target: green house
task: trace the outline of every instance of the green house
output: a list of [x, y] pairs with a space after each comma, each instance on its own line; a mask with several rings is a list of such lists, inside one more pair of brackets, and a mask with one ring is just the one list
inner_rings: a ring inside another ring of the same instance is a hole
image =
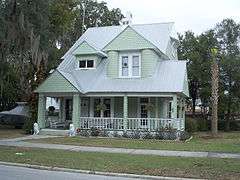
[[[169, 126], [178, 130], [184, 130], [185, 126], [185, 99], [189, 96], [186, 63], [184, 60], [178, 60], [177, 54], [178, 40], [174, 32], [174, 23], [157, 23], [155, 24], [125, 25], [102, 27], [97, 27], [89, 28], [75, 43], [62, 58], [62, 62], [58, 67], [35, 91], [39, 94], [38, 113], [38, 122], [41, 129], [64, 127], [68, 127], [71, 122], [74, 126], [74, 128], [87, 129], [94, 127], [111, 131], [145, 130], [152, 131]], [[59, 117], [53, 121], [47, 116], [46, 109], [46, 97], [52, 97], [60, 99], [60, 104]]]

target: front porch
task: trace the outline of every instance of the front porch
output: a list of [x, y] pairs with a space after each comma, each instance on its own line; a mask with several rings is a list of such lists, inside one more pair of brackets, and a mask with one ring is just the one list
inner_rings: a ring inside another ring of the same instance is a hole
[[[135, 130], [146, 131], [155, 131], [164, 128], [170, 128], [182, 131], [185, 129], [185, 98], [176, 94], [139, 94], [135, 95], [131, 94], [117, 95], [87, 95], [82, 96], [79, 94], [46, 94], [42, 93], [39, 94], [38, 115], [38, 123], [41, 129], [49, 128], [54, 129], [68, 129], [71, 122], [77, 130], [77, 128], [84, 129], [89, 129], [93, 127], [111, 131], [131, 131]], [[49, 116], [46, 110], [46, 97], [54, 97], [59, 99], [59, 115], [54, 119]]]

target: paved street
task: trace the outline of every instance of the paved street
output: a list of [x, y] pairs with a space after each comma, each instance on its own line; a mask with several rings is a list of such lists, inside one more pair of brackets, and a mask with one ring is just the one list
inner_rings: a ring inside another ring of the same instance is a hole
[[[60, 180], [97, 180], [133, 180], [132, 178], [113, 177], [109, 176], [92, 175], [88, 174], [74, 173], [65, 172], [53, 171], [41, 170], [28, 168], [11, 166], [0, 165], [0, 180], [48, 180], [55, 180], [53, 179]], [[136, 180], [135, 178], [133, 179]]]

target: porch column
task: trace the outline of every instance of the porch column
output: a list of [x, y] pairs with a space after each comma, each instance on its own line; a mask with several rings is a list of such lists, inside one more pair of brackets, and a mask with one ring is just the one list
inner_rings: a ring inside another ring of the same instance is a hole
[[185, 101], [186, 101], [184, 97], [183, 100], [183, 106], [182, 111], [183, 125], [183, 130], [185, 130]]
[[63, 98], [59, 98], [60, 103], [58, 104], [60, 104], [59, 107], [59, 115], [58, 118], [59, 116], [59, 121], [62, 122], [62, 117], [63, 117], [62, 113], [63, 105]]
[[157, 96], [155, 99], [155, 118], [158, 118], [159, 116], [159, 99]]
[[74, 94], [73, 97], [73, 105], [72, 118], [72, 122], [74, 126], [75, 130], [76, 129], [80, 127], [80, 123], [81, 107], [81, 99], [79, 94]]
[[177, 118], [177, 95], [175, 95], [173, 96], [172, 109], [172, 118]]
[[128, 99], [127, 95], [124, 95], [123, 104], [123, 121], [124, 131], [128, 130], [127, 129], [127, 125], [128, 111]]
[[66, 100], [63, 96], [62, 102], [63, 100], [62, 105], [62, 118], [65, 123], [66, 119]]
[[[176, 123], [175, 119], [176, 121], [177, 118], [177, 103], [178, 99], [177, 101], [177, 95], [175, 95], [173, 96], [172, 109], [172, 117]], [[175, 124], [174, 122], [175, 126], [176, 128], [177, 126], [178, 131], [180, 129], [179, 125], [181, 124], [177, 123]]]
[[46, 124], [45, 125], [46, 117], [46, 98], [43, 94], [39, 94], [38, 101], [38, 117], [37, 122], [39, 126], [40, 129], [45, 128]]

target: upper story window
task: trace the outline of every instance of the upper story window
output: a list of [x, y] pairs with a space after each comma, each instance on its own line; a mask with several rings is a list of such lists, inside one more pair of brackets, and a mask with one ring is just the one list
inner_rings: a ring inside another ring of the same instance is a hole
[[79, 68], [82, 69], [89, 69], [94, 68], [94, 60], [79, 60]]
[[128, 78], [140, 77], [141, 75], [141, 60], [140, 53], [127, 53], [121, 54], [120, 52], [119, 67], [119, 77]]

